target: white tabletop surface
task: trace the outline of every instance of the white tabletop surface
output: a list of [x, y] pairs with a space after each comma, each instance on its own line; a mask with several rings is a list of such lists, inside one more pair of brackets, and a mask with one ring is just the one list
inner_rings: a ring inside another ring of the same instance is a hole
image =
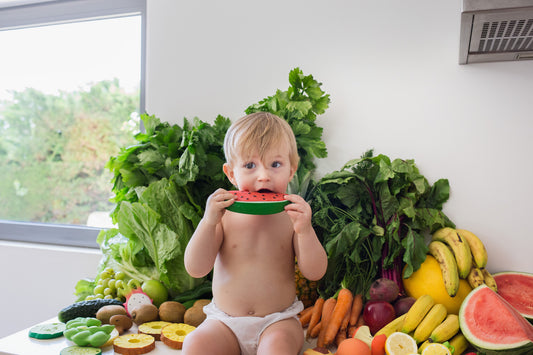
[[[35, 339], [28, 336], [30, 330], [33, 326], [0, 339], [0, 355], [58, 355], [62, 349], [75, 344], [68, 340], [63, 336], [53, 339]], [[153, 355], [177, 355], [181, 354], [181, 350], [174, 349], [169, 347], [160, 341], [156, 341], [156, 348], [147, 354]], [[102, 355], [111, 355], [115, 354], [112, 345], [102, 348]], [[305, 342], [301, 354], [306, 349], [311, 348], [315, 346], [316, 340], [310, 339], [311, 342]], [[58, 322], [57, 318], [53, 318], [41, 323], [47, 323]], [[136, 333], [137, 331], [135, 324], [127, 333]]]

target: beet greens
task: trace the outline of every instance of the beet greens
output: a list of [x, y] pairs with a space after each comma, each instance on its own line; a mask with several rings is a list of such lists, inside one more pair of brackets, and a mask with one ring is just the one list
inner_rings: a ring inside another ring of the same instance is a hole
[[455, 227], [453, 223], [442, 211], [442, 207], [449, 197], [449, 184], [447, 179], [440, 179], [431, 186], [426, 179], [419, 171], [413, 160], [396, 159], [392, 161], [385, 155], [373, 156], [373, 151], [369, 150], [361, 158], [348, 161], [341, 170], [333, 172], [323, 177], [311, 192], [310, 201], [314, 213], [313, 222], [316, 231], [328, 254], [328, 271], [319, 286], [319, 293], [326, 298], [334, 294], [341, 285], [349, 288], [354, 292], [366, 295], [373, 280], [384, 276], [396, 282], [403, 292], [402, 271], [406, 264], [406, 277], [419, 268], [426, 256], [428, 250], [425, 235], [445, 226]]

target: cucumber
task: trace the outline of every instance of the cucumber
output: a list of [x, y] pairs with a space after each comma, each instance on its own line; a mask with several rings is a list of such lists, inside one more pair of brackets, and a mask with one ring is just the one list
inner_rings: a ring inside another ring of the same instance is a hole
[[184, 304], [189, 301], [195, 301], [201, 298], [212, 298], [212, 282], [208, 280], [204, 281], [204, 282], [192, 289], [184, 292], [176, 296], [171, 300]]
[[33, 327], [29, 330], [29, 337], [37, 339], [49, 339], [56, 338], [62, 336], [65, 329], [65, 323], [48, 323], [46, 324], [40, 324]]
[[102, 350], [99, 348], [91, 347], [71, 346], [61, 350], [60, 355], [98, 355], [102, 354]]
[[91, 317], [95, 318], [98, 310], [102, 307], [108, 305], [123, 305], [123, 302], [115, 299], [97, 299], [93, 300], [90, 300], [78, 302], [72, 304], [62, 309], [58, 314], [58, 321], [65, 323], [75, 318], [80, 317]]

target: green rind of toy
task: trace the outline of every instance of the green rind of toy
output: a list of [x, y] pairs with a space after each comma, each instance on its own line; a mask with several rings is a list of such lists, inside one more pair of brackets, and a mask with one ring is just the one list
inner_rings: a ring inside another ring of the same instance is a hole
[[253, 202], [235, 201], [232, 205], [227, 208], [230, 211], [238, 213], [257, 215], [267, 215], [279, 213], [285, 210], [283, 208], [291, 202], [287, 200], [281, 201], [269, 201]]
[[29, 330], [29, 337], [37, 339], [51, 339], [63, 336], [63, 332], [65, 329], [65, 323], [48, 323], [46, 324], [40, 324], [33, 327]]

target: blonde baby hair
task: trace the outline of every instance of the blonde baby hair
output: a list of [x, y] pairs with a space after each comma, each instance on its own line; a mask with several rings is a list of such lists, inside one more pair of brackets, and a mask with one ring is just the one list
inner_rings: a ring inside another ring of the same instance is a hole
[[289, 146], [289, 157], [291, 166], [298, 167], [299, 158], [295, 136], [289, 124], [283, 119], [275, 115], [268, 112], [255, 112], [239, 119], [231, 125], [226, 134], [224, 142], [224, 151], [227, 163], [232, 165], [238, 155], [246, 158], [246, 154], [251, 154], [256, 152], [262, 160], [268, 149], [280, 146], [283, 142], [287, 142]]

